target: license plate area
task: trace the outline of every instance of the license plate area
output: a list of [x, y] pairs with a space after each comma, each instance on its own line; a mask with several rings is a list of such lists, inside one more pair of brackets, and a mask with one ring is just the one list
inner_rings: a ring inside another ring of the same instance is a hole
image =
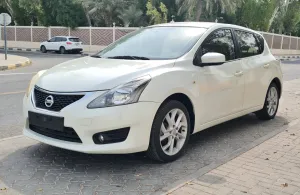
[[42, 114], [38, 113], [30, 112], [29, 110], [28, 114], [29, 120], [29, 124], [44, 128], [51, 129], [58, 131], [64, 131], [64, 119], [63, 117], [59, 117], [47, 115]]

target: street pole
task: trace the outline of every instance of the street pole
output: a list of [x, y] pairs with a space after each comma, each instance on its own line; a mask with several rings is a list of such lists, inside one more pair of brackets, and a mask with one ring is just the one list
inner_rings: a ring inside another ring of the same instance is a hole
[[5, 47], [5, 60], [7, 60], [7, 40], [6, 25], [6, 16], [4, 13], [4, 33]]

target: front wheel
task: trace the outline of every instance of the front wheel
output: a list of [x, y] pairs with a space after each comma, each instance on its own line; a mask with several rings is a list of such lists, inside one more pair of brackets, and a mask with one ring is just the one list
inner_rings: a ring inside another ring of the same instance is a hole
[[186, 147], [189, 140], [190, 134], [190, 119], [188, 111], [186, 107], [180, 102], [175, 100], [171, 100], [161, 106], [157, 113], [153, 122], [151, 133], [150, 142], [147, 154], [151, 159], [163, 162], [170, 162], [175, 160], [179, 158], [183, 153]]
[[47, 50], [45, 46], [41, 46], [41, 52], [43, 53], [47, 53]]
[[275, 83], [271, 83], [271, 85], [270, 85], [266, 96], [265, 103], [263, 109], [257, 112], [256, 111], [256, 115], [259, 119], [264, 120], [270, 120], [275, 118], [279, 105], [279, 91], [277, 86]]

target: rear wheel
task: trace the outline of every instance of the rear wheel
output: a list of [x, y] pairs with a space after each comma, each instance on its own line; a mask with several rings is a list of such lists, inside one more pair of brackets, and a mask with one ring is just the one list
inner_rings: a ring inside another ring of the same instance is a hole
[[186, 107], [180, 102], [172, 100], [162, 105], [158, 111], [153, 122], [149, 147], [147, 153], [148, 157], [155, 160], [163, 162], [168, 162], [173, 161], [179, 158], [183, 153], [186, 147], [189, 140], [190, 134], [190, 119], [188, 111]]
[[65, 47], [60, 47], [60, 54], [65, 54], [66, 52], [66, 51]]
[[277, 113], [277, 112], [279, 105], [279, 91], [277, 86], [275, 83], [271, 83], [271, 85], [270, 85], [266, 96], [265, 103], [263, 109], [257, 112], [256, 111], [256, 115], [259, 119], [263, 120], [267, 120], [274, 119]]
[[41, 46], [41, 52], [43, 53], [47, 53], [47, 50], [45, 46]]

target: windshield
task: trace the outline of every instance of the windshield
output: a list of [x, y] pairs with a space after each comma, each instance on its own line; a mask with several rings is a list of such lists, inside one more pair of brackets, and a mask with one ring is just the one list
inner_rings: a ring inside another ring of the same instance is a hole
[[175, 59], [180, 57], [185, 54], [194, 46], [201, 36], [206, 30], [205, 28], [189, 27], [151, 27], [147, 28], [141, 29], [129, 34], [112, 44], [108, 47], [96, 55], [94, 57], [109, 58], [119, 59], [142, 60], [158, 60]]

